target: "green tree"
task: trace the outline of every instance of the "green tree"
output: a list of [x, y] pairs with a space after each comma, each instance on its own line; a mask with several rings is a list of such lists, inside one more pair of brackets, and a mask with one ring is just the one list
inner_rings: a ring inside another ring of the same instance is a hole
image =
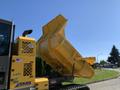
[[101, 60], [100, 63], [100, 65], [105, 65], [107, 62], [103, 60]]
[[109, 56], [107, 61], [111, 63], [111, 64], [115, 64], [119, 66], [120, 66], [120, 59], [119, 52], [115, 45], [114, 44], [110, 53], [110, 56]]

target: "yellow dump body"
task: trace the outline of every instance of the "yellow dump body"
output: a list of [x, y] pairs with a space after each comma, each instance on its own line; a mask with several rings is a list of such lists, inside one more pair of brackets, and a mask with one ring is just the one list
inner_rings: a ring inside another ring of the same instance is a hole
[[94, 64], [96, 60], [95, 57], [85, 57], [84, 60], [87, 60], [85, 61], [91, 65], [93, 65]]
[[85, 77], [89, 78], [93, 76], [94, 74], [94, 72], [92, 68], [82, 57], [77, 51], [69, 42], [66, 38], [64, 32], [64, 28], [66, 24], [67, 20], [61, 15], [59, 15], [51, 21], [46, 25], [43, 28], [43, 33], [42, 37], [38, 40], [37, 45], [37, 57], [40, 57], [56, 71], [65, 76], [70, 76]]

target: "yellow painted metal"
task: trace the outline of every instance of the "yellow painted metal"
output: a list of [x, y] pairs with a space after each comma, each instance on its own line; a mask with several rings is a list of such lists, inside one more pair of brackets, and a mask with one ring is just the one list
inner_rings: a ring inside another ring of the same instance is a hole
[[25, 40], [30, 41], [35, 41], [35, 39], [33, 38], [20, 36], [20, 37], [17, 38], [21, 40], [19, 41], [24, 40], [27, 41]]
[[35, 81], [35, 86], [37, 89], [38, 90], [49, 90], [49, 82], [48, 78], [36, 78]]
[[[35, 39], [28, 37], [23, 37], [21, 36], [17, 38], [18, 46], [19, 44], [18, 50], [18, 54], [24, 56], [31, 56], [36, 57], [36, 44]], [[29, 52], [29, 50], [30, 50], [30, 51]], [[28, 52], [28, 53], [27, 54], [27, 52]]]
[[65, 76], [69, 76], [73, 75], [74, 76], [90, 78], [91, 77], [94, 75], [94, 71], [90, 65], [86, 62], [78, 52], [70, 43], [66, 38], [65, 35], [64, 30], [67, 20], [61, 15], [59, 15], [47, 24], [48, 25], [43, 26], [43, 33], [42, 37], [38, 40], [37, 45], [37, 57], [40, 57], [56, 71], [60, 73]]
[[35, 84], [35, 66], [36, 50], [36, 43], [34, 39], [24, 37], [20, 37], [17, 39], [17, 43], [16, 43], [17, 45], [18, 53], [17, 55], [13, 55], [12, 58], [11, 74], [10, 81], [10, 90], [19, 89], [27, 87], [34, 86]]
[[96, 60], [95, 57], [86, 57], [83, 59], [87, 60], [85, 61], [91, 65], [93, 65], [94, 64]]
[[[12, 65], [11, 74], [10, 89], [15, 90], [13, 89], [17, 89], [24, 88], [30, 86], [34, 86], [35, 72], [34, 64], [36, 63], [31, 62], [35, 59], [32, 57], [25, 56], [27, 57], [23, 56], [13, 56], [12, 63], [13, 61]], [[31, 75], [25, 76], [24, 75], [25, 71], [24, 73], [24, 66], [27, 62], [28, 64], [31, 63], [32, 67], [29, 69], [33, 69], [29, 71], [29, 70], [25, 72], [30, 73], [31, 71]]]

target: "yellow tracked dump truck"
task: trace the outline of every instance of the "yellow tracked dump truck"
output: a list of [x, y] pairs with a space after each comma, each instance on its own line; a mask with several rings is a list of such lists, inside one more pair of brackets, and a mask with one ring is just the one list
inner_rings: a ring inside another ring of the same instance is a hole
[[[64, 32], [64, 28], [66, 24], [67, 20], [61, 15], [59, 15], [43, 27], [43, 34], [37, 42], [34, 38], [27, 37], [27, 35], [32, 33], [32, 30], [28, 30], [24, 31], [22, 35], [17, 38], [15, 42], [14, 41], [14, 37], [15, 25], [10, 21], [8, 21], [0, 19], [0, 90], [80, 90], [84, 89], [85, 90], [89, 90], [88, 86], [76, 84], [64, 85], [61, 83], [71, 81], [76, 77], [81, 77], [90, 78], [94, 75], [94, 71], [89, 63], [86, 62], [87, 59], [83, 58], [77, 51], [69, 42], [66, 38]], [[91, 58], [94, 59], [96, 58]]]

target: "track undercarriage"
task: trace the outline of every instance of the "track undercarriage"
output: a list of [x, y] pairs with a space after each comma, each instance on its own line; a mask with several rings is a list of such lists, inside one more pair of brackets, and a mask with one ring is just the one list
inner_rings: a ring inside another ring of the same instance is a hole
[[71, 84], [69, 85], [60, 85], [56, 87], [51, 88], [50, 90], [90, 90], [88, 86], [84, 85], [76, 84]]

